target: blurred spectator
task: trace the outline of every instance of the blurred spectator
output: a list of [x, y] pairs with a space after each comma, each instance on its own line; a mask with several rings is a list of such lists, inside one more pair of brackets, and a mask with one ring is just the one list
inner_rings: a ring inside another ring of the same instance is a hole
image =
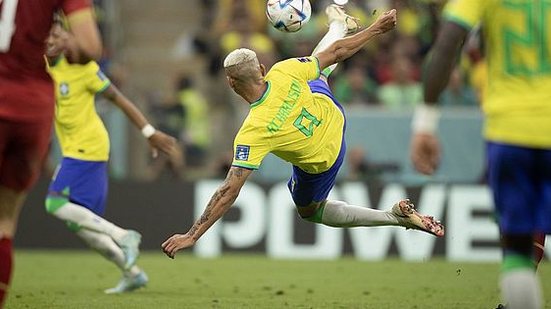
[[368, 77], [366, 67], [358, 65], [354, 65], [347, 70], [336, 79], [335, 84], [334, 93], [339, 102], [349, 105], [368, 105], [376, 103], [376, 88], [377, 86], [375, 82]]
[[367, 181], [375, 183], [379, 183], [382, 182], [382, 176], [387, 173], [395, 173], [399, 172], [400, 168], [399, 164], [394, 162], [378, 162], [380, 163], [370, 162], [366, 153], [361, 147], [356, 146], [351, 148], [348, 153], [348, 164], [349, 172], [348, 176], [349, 180], [356, 180]]
[[265, 13], [266, 7], [266, 2], [257, 0], [219, 0], [218, 3], [216, 19], [214, 25], [214, 32], [219, 36], [231, 29], [237, 20], [236, 17], [244, 15], [248, 16], [247, 27], [251, 29], [251, 32], [261, 32], [265, 31], [266, 23], [266, 17]]
[[381, 103], [388, 109], [393, 110], [412, 109], [417, 104], [422, 101], [422, 87], [420, 83], [413, 79], [414, 72], [411, 62], [408, 58], [402, 57], [395, 60], [392, 64], [392, 81], [380, 87], [378, 95]]
[[177, 91], [178, 100], [183, 108], [184, 114], [184, 121], [183, 140], [185, 151], [185, 166], [199, 166], [203, 165], [211, 142], [209, 111], [208, 104], [206, 98], [194, 87], [192, 79], [185, 75], [181, 75], [178, 80]]
[[[151, 109], [152, 107], [151, 114], [155, 120], [155, 127], [169, 135], [179, 139], [183, 135], [184, 127], [184, 110], [182, 105], [176, 100], [172, 98], [162, 98], [154, 97], [150, 99]], [[150, 166], [148, 179], [154, 180], [160, 178], [167, 169], [173, 178], [181, 179], [184, 166], [184, 155], [180, 147], [175, 147], [175, 151], [170, 156], [161, 155], [153, 160]]]
[[439, 101], [441, 106], [476, 106], [478, 103], [477, 99], [476, 94], [473, 89], [469, 86], [465, 84], [464, 76], [460, 68], [456, 67], [451, 74], [449, 82], [447, 87], [440, 97]]
[[250, 13], [246, 10], [235, 11], [233, 17], [233, 21], [225, 34], [222, 35], [220, 39], [220, 45], [223, 56], [238, 48], [248, 48], [254, 50], [257, 54], [259, 61], [269, 67], [275, 62], [274, 53], [274, 46], [271, 40], [268, 36], [261, 32], [256, 31], [251, 25], [252, 22]]

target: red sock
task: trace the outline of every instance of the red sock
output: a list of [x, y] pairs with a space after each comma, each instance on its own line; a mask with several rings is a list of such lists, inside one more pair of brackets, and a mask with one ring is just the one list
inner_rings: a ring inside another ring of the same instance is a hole
[[0, 307], [2, 309], [5, 298], [7, 294], [7, 290], [9, 285], [12, 269], [12, 243], [11, 239], [7, 238], [1, 238], [0, 241]]
[[533, 238], [534, 240], [534, 260], [536, 267], [538, 266], [544, 255], [544, 251], [545, 239], [546, 235], [542, 233], [536, 233]]

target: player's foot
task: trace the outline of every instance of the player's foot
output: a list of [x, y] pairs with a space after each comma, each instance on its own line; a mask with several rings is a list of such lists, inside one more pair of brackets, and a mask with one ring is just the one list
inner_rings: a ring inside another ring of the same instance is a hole
[[329, 25], [330, 24], [335, 21], [340, 22], [345, 24], [347, 28], [347, 34], [351, 34], [357, 32], [360, 27], [359, 23], [359, 19], [346, 14], [343, 7], [335, 4], [331, 4], [326, 8], [325, 12], [328, 18]]
[[408, 199], [404, 199], [396, 203], [392, 208], [391, 212], [396, 215], [399, 221], [400, 225], [406, 227], [406, 229], [414, 229], [424, 231], [434, 235], [440, 237], [444, 235], [444, 226], [440, 222], [435, 220], [432, 216], [428, 216], [422, 215], [417, 212], [413, 203]]
[[125, 256], [125, 269], [128, 269], [133, 266], [136, 262], [139, 255], [139, 246], [141, 242], [141, 234], [133, 230], [128, 230], [128, 233], [117, 243], [123, 252]]
[[117, 285], [113, 288], [108, 289], [104, 291], [107, 294], [117, 294], [121, 293], [130, 292], [145, 286], [148, 282], [148, 277], [144, 271], [141, 272], [134, 276], [130, 276], [124, 275]]

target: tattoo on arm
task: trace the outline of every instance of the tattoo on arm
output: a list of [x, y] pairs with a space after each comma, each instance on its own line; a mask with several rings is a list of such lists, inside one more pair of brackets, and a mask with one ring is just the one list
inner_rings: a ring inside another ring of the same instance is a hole
[[188, 233], [190, 235], [193, 237], [197, 232], [199, 227], [204, 224], [209, 220], [212, 215], [213, 210], [220, 200], [227, 195], [228, 192], [231, 188], [231, 183], [234, 177], [239, 178], [243, 177], [243, 171], [240, 167], [235, 169], [231, 168], [224, 182], [221, 186], [213, 195], [207, 205], [204, 212], [199, 219], [191, 228]]

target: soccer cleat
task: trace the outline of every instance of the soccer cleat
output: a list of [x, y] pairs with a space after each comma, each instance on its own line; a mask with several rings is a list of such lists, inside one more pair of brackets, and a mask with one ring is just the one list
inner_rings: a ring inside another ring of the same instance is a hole
[[440, 222], [435, 220], [432, 216], [428, 216], [422, 215], [417, 212], [413, 203], [409, 199], [399, 200], [392, 208], [391, 213], [398, 217], [399, 224], [407, 229], [414, 229], [423, 231], [434, 235], [440, 237], [444, 236], [444, 226]]
[[335, 4], [331, 4], [326, 8], [325, 12], [328, 18], [329, 25], [330, 24], [335, 21], [340, 22], [345, 24], [347, 28], [347, 34], [351, 34], [357, 32], [360, 27], [359, 23], [359, 19], [346, 14], [343, 7]]
[[148, 277], [144, 271], [140, 271], [136, 276], [130, 276], [124, 275], [117, 285], [113, 288], [108, 289], [104, 291], [107, 294], [118, 294], [127, 292], [131, 292], [135, 290], [145, 286], [148, 282]]
[[128, 269], [133, 266], [136, 262], [139, 255], [139, 246], [141, 242], [141, 234], [133, 230], [128, 230], [128, 233], [117, 243], [123, 252], [125, 256], [125, 269]]

